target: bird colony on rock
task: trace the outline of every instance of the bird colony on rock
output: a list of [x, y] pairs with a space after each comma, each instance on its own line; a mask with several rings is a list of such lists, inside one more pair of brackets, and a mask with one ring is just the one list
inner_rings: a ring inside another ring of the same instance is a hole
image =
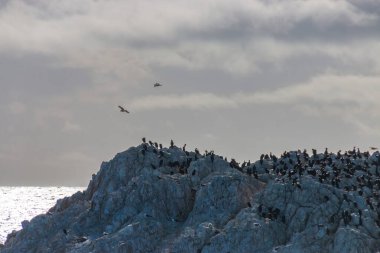
[[327, 151], [319, 153], [314, 149], [310, 155], [305, 151], [284, 152], [281, 156], [263, 154], [258, 161], [238, 163], [235, 159], [228, 160], [211, 152], [187, 151], [185, 145], [179, 149], [172, 140], [169, 148], [143, 138], [143, 143], [116, 155], [111, 161], [103, 163], [99, 172], [93, 176], [86, 190], [60, 200], [46, 213], [22, 223], [23, 230], [11, 233], [1, 248], [0, 253], [43, 252], [99, 253], [104, 252], [226, 252], [282, 252], [335, 252], [376, 252], [380, 250], [380, 158], [379, 153], [361, 152], [357, 149], [334, 154]]

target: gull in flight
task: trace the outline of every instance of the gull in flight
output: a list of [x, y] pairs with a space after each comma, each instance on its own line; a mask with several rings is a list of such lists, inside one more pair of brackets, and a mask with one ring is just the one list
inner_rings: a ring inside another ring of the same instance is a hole
[[119, 105], [118, 107], [120, 108], [120, 112], [124, 112], [129, 113], [129, 111], [125, 109], [121, 106]]
[[155, 82], [154, 87], [159, 87], [163, 85], [159, 83], [158, 83], [156, 83]]

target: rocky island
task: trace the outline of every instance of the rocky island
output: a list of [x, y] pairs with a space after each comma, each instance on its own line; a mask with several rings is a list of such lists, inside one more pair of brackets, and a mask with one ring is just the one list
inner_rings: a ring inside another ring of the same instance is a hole
[[46, 213], [22, 223], [22, 229], [9, 234], [5, 243], [0, 249], [0, 253], [50, 253], [54, 252], [89, 253], [172, 252], [219, 253], [236, 252], [285, 253], [354, 252], [371, 253], [380, 251], [380, 152], [368, 153], [355, 149], [345, 152], [331, 153], [326, 150], [319, 154], [315, 149], [310, 154], [305, 150], [285, 152], [278, 157], [271, 154], [263, 154], [258, 161], [239, 163], [233, 159], [229, 160], [211, 152], [188, 151], [173, 144], [167, 148], [152, 142], [139, 145], [119, 153], [111, 160], [102, 164], [99, 172], [93, 176], [86, 190], [60, 200]]

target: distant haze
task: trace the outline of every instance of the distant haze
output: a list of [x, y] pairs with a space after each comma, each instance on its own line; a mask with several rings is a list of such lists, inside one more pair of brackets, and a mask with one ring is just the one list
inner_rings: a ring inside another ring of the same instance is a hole
[[[131, 1], [117, 0], [101, 1], [86, 0], [80, 1], [7, 0], [0, 3], [0, 185], [54, 185], [85, 186], [104, 160], [109, 160], [118, 152], [139, 144], [142, 136], [168, 146], [172, 138], [179, 147], [186, 143], [188, 149], [213, 150], [218, 154], [241, 161], [257, 159], [261, 153], [280, 153], [286, 150], [318, 148], [322, 152], [326, 146], [330, 151], [347, 150], [356, 146], [364, 150], [380, 144], [380, 0], [331, 0], [303, 1], [257, 0]], [[125, 106], [131, 114], [119, 113], [118, 105]], [[160, 82], [164, 86], [153, 88], [154, 82]]]

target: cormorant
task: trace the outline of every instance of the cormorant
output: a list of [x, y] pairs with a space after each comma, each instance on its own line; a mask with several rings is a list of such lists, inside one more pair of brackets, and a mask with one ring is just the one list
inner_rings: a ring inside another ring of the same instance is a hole
[[261, 203], [258, 207], [258, 212], [261, 213], [262, 213], [262, 209], [263, 205]]

